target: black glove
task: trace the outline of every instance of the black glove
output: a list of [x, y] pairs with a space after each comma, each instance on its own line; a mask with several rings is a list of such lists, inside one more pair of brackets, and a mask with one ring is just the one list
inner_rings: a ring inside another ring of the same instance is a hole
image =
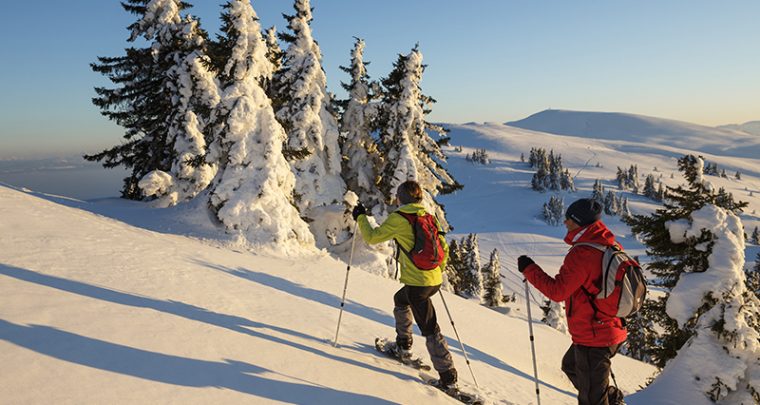
[[530, 265], [535, 263], [531, 258], [525, 255], [523, 255], [518, 257], [518, 269], [520, 273], [523, 273], [526, 268]]
[[366, 208], [360, 203], [354, 207], [352, 212], [352, 216], [354, 220], [357, 220], [360, 215], [366, 215]]

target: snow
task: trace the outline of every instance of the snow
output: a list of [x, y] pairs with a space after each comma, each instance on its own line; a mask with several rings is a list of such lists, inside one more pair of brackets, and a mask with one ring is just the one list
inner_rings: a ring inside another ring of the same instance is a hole
[[[331, 348], [351, 240], [337, 244], [343, 263], [318, 252], [302, 252], [306, 257], [289, 256], [285, 249], [259, 250], [220, 230], [206, 214], [204, 202], [158, 210], [138, 202], [119, 200], [81, 201], [0, 187], [0, 362], [0, 397], [11, 403], [87, 402], [278, 403], [383, 403], [456, 403], [420, 383], [418, 374], [374, 355], [370, 345], [375, 336], [392, 336], [392, 295], [400, 285], [387, 278], [392, 267], [361, 264], [359, 239], [351, 272], [339, 348]], [[448, 168], [466, 188], [440, 198], [455, 229], [450, 238], [478, 232], [481, 255], [499, 249], [505, 294], [516, 293], [517, 301], [495, 311], [449, 294], [445, 296], [485, 396], [495, 403], [535, 404], [522, 279], [516, 271], [516, 257], [526, 253], [550, 273], [558, 269], [567, 250], [563, 228], [547, 226], [539, 217], [547, 195], [529, 190], [532, 171], [518, 158], [535, 146], [561, 151], [564, 164], [576, 178], [577, 193], [560, 192], [566, 202], [590, 195], [592, 183], [599, 178], [608, 189], [615, 186], [615, 167], [638, 164], [642, 176], [657, 167], [665, 184], [678, 184], [675, 158], [694, 151], [656, 142], [595, 139], [549, 134], [497, 124], [450, 125], [453, 146], [463, 146], [462, 153], [448, 147]], [[575, 404], [574, 389], [558, 367], [570, 341], [568, 336], [540, 323], [542, 295], [531, 289], [542, 404]], [[709, 161], [742, 173], [742, 180], [705, 177], [751, 205], [740, 217], [748, 230], [760, 224], [753, 210], [760, 209], [760, 160], [754, 157], [703, 154]], [[706, 397], [694, 389], [691, 376], [683, 372], [626, 399], [631, 405], [702, 403]], [[656, 373], [654, 367], [617, 355], [612, 363], [622, 389], [630, 395]], [[473, 384], [440, 301], [435, 300], [439, 322], [453, 352], [463, 382]], [[644, 248], [617, 217], [603, 218], [630, 254], [645, 257]], [[619, 190], [635, 214], [649, 213], [659, 205], [639, 195]], [[486, 148], [492, 163], [475, 166], [464, 158], [478, 148]], [[675, 359], [673, 364], [706, 370], [713, 365]], [[760, 380], [758, 368], [747, 368], [746, 377]], [[748, 197], [745, 187], [755, 191], [756, 197]], [[420, 344], [414, 351], [426, 357]]]
[[670, 221], [665, 224], [669, 232], [670, 238], [673, 243], [678, 244], [682, 243], [686, 241], [686, 232], [690, 229], [691, 225], [687, 219], [678, 219], [680, 220]]
[[[371, 345], [375, 336], [392, 336], [392, 295], [399, 286], [395, 281], [352, 270], [338, 349], [332, 347], [346, 265], [322, 254], [305, 259], [278, 258], [233, 250], [184, 236], [158, 233], [0, 186], [0, 234], [0, 358], [0, 397], [9, 403], [153, 403], [170, 401], [189, 403], [457, 403], [436, 390], [421, 384], [418, 373], [376, 355]], [[485, 396], [494, 403], [530, 404], [534, 397], [527, 327], [524, 316], [507, 316], [448, 294], [446, 298]], [[547, 326], [535, 326], [543, 402], [557, 404], [574, 404], [573, 388], [559, 370], [558, 362], [570, 340]], [[614, 358], [616, 366], [628, 370], [620, 379], [624, 390], [632, 392], [654, 369], [621, 356]], [[448, 338], [463, 382], [472, 384], [451, 327], [443, 320], [440, 327]], [[436, 302], [440, 319], [446, 319], [440, 302]], [[424, 354], [422, 344], [414, 349]]]
[[744, 243], [743, 230], [740, 222], [736, 216], [709, 204], [691, 215], [691, 225], [686, 231], [684, 239], [699, 236], [704, 228], [717, 236], [709, 262], [709, 270], [701, 273], [686, 273], [681, 275], [675, 288], [671, 291], [666, 310], [669, 316], [678, 322], [681, 326], [693, 316], [706, 294], [718, 294], [732, 289], [743, 280], [744, 252]]

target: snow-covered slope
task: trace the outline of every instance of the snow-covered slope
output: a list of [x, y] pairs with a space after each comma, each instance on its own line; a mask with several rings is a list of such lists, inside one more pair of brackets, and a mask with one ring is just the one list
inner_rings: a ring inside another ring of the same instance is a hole
[[[448, 163], [456, 178], [466, 186], [463, 190], [440, 198], [446, 209], [455, 234], [477, 233], [491, 242], [481, 246], [481, 250], [497, 248], [510, 259], [507, 265], [513, 266], [517, 256], [524, 254], [543, 256], [549, 264], [559, 266], [567, 248], [562, 241], [565, 228], [548, 226], [540, 217], [541, 207], [554, 192], [538, 193], [530, 189], [530, 183], [534, 170], [520, 160], [521, 153], [527, 158], [531, 147], [551, 149], [562, 155], [564, 165], [575, 178], [577, 193], [562, 192], [566, 205], [578, 198], [589, 197], [595, 180], [600, 179], [607, 189], [615, 190], [618, 194], [629, 198], [633, 213], [645, 213], [654, 210], [659, 204], [642, 196], [617, 190], [615, 175], [618, 166], [626, 168], [634, 164], [638, 165], [640, 175], [654, 174], [666, 185], [675, 185], [684, 182], [677, 169], [677, 159], [693, 150], [658, 144], [653, 140], [641, 142], [595, 139], [558, 135], [522, 129], [499, 124], [450, 125], [453, 146], [462, 146], [463, 150], [457, 153], [453, 147], [446, 151], [451, 156]], [[760, 209], [760, 157], [750, 158], [705, 154], [705, 158], [730, 173], [728, 177], [706, 176], [716, 187], [724, 187], [738, 199], [751, 203], [742, 217], [746, 230], [760, 225], [757, 213]], [[644, 255], [644, 249], [631, 235], [629, 229], [615, 217], [603, 218], [626, 248], [637, 255]], [[463, 158], [477, 148], [485, 148], [492, 161], [489, 165], [474, 164]], [[732, 176], [736, 170], [743, 174], [739, 181]]]
[[680, 121], [622, 113], [568, 111], [564, 110], [545, 110], [518, 121], [508, 122], [510, 126], [538, 131], [596, 139], [621, 140], [652, 143], [719, 155], [725, 155], [750, 158], [760, 156], [760, 137], [743, 131], [724, 128], [713, 128]]
[[[149, 208], [145, 204], [120, 200], [79, 201], [0, 186], [0, 363], [0, 397], [3, 403], [336, 403], [456, 403], [421, 383], [419, 374], [376, 356], [370, 346], [375, 336], [392, 336], [392, 295], [399, 286], [396, 282], [352, 268], [339, 348], [332, 347], [346, 265], [323, 255], [284, 259], [246, 252], [232, 237], [219, 237], [218, 229], [191, 204], [163, 210]], [[497, 312], [450, 294], [445, 295], [485, 396], [494, 403], [535, 404], [523, 285], [515, 269], [516, 256], [528, 253], [549, 272], [556, 271], [566, 251], [563, 228], [548, 226], [538, 216], [550, 193], [536, 193], [529, 188], [532, 171], [519, 157], [535, 146], [555, 150], [576, 179], [577, 193], [564, 193], [565, 202], [588, 196], [595, 178], [614, 188], [615, 168], [638, 164], [640, 175], [655, 174], [667, 185], [680, 182], [675, 159], [694, 150], [643, 137], [641, 141], [598, 139], [544, 133], [498, 124], [451, 125], [452, 145], [464, 147], [461, 153], [449, 148], [449, 168], [466, 189], [440, 198], [458, 237], [470, 232], [479, 233], [482, 257], [499, 248], [506, 293], [515, 292], [518, 300]], [[570, 343], [569, 337], [543, 325], [535, 326], [542, 404], [574, 404], [574, 389], [559, 369], [560, 358]], [[702, 153], [730, 174], [739, 169], [743, 179], [706, 177], [751, 204], [742, 219], [747, 229], [760, 225], [755, 211], [760, 208], [760, 159]], [[625, 393], [634, 393], [655, 371], [653, 367], [616, 355], [613, 367]], [[439, 322], [450, 343], [462, 380], [471, 387], [472, 381], [439, 298], [435, 300]], [[644, 249], [617, 218], [603, 218], [628, 250], [643, 257]], [[658, 206], [651, 200], [625, 192], [635, 213], [646, 213]], [[477, 148], [485, 148], [492, 161], [489, 165], [472, 164], [463, 157]], [[633, 405], [653, 404], [653, 397], [639, 395], [627, 399]], [[536, 304], [544, 298], [532, 290], [534, 319], [541, 318]], [[760, 248], [750, 245], [745, 255], [750, 261]], [[415, 351], [425, 354], [418, 337]]]
[[[151, 231], [0, 186], [0, 361], [0, 398], [6, 403], [457, 403], [436, 390], [421, 384], [419, 374], [375, 355], [371, 346], [374, 337], [392, 335], [392, 294], [399, 286], [395, 281], [352, 270], [339, 348], [332, 347], [346, 265], [324, 256], [296, 259], [280, 259], [232, 250], [187, 237]], [[508, 316], [448, 294], [446, 298], [485, 396], [495, 403], [529, 404], [535, 400], [526, 320], [517, 306]], [[573, 388], [558, 368], [558, 362], [570, 339], [547, 326], [535, 327], [543, 401], [552, 404], [574, 404]], [[653, 371], [652, 367], [623, 357], [614, 358], [623, 390], [633, 393]], [[455, 340], [449, 339], [463, 382], [473, 384]], [[446, 336], [454, 336], [438, 300], [440, 324]]]

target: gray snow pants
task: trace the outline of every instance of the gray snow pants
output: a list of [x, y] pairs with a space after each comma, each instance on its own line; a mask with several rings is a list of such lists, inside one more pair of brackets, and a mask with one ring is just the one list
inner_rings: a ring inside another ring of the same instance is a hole
[[607, 397], [612, 395], [617, 391], [615, 387], [609, 387], [609, 380], [611, 369], [611, 359], [617, 352], [620, 345], [616, 345], [609, 347], [591, 347], [572, 344], [562, 359], [562, 370], [569, 378], [578, 391], [578, 405], [612, 405]]
[[400, 348], [408, 349], [412, 348], [412, 320], [416, 321], [421, 333], [426, 339], [426, 346], [435, 370], [440, 373], [448, 371], [454, 368], [453, 361], [445, 339], [440, 332], [434, 307], [430, 298], [439, 291], [440, 286], [423, 287], [409, 286], [403, 286], [394, 296], [394, 314], [397, 334], [396, 341]]

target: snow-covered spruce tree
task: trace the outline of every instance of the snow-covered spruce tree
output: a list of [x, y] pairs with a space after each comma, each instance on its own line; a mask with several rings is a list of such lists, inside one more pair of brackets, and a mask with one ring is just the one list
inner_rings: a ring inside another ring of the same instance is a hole
[[634, 194], [638, 194], [640, 191], [640, 184], [637, 165], [632, 165], [628, 171], [628, 177], [629, 185], [631, 189]]
[[760, 298], [760, 253], [758, 253], [755, 259], [754, 266], [750, 269], [745, 269], [746, 285], [747, 290], [755, 294], [756, 297]]
[[371, 93], [369, 79], [363, 58], [365, 44], [362, 39], [357, 38], [351, 54], [351, 63], [349, 67], [340, 66], [343, 71], [351, 75], [351, 82], [341, 84], [348, 93], [348, 99], [343, 102], [343, 112], [340, 122], [340, 128], [343, 139], [341, 147], [343, 159], [342, 176], [349, 190], [354, 191], [358, 196], [361, 202], [370, 209], [378, 206], [376, 213], [381, 214], [385, 209], [384, 196], [378, 187], [379, 173], [382, 167], [382, 159], [379, 153], [377, 145], [371, 134], [377, 112], [377, 105], [373, 101], [375, 95]]
[[562, 173], [560, 179], [560, 187], [562, 190], [566, 190], [572, 192], [576, 191], [573, 178], [570, 173], [568, 169], [565, 169]]
[[425, 122], [425, 115], [430, 112], [430, 105], [435, 102], [432, 98], [423, 94], [420, 85], [425, 67], [422, 63], [422, 54], [416, 46], [408, 55], [399, 55], [390, 74], [382, 80], [382, 101], [378, 121], [382, 153], [384, 158], [380, 188], [389, 203], [394, 200], [397, 186], [408, 180], [416, 180], [425, 192], [423, 202], [438, 219], [445, 232], [450, 229], [442, 206], [433, 199], [439, 192], [444, 194], [462, 188], [452, 177], [443, 166], [446, 159], [437, 142], [430, 136], [429, 132], [435, 132], [443, 137], [445, 132], [444, 128]]
[[[711, 184], [705, 181], [703, 175], [703, 161], [699, 158], [689, 155], [679, 159], [678, 164], [688, 183], [687, 186], [667, 187], [665, 207], [656, 210], [652, 215], [633, 215], [624, 220], [647, 247], [647, 254], [652, 260], [646, 267], [657, 277], [656, 282], [668, 292], [675, 286], [682, 274], [689, 272], [705, 272], [708, 268], [708, 254], [704, 249], [711, 241], [709, 233], [697, 238], [691, 238], [681, 243], [675, 243], [671, 238], [671, 223], [686, 223], [694, 212], [709, 204], [716, 204], [717, 196]], [[682, 326], [664, 314], [667, 295], [651, 302], [650, 318], [645, 322], [653, 322], [658, 325], [653, 344], [647, 347], [633, 348], [654, 361], [657, 366], [662, 367], [675, 356], [678, 350], [693, 335], [693, 324]], [[733, 208], [734, 212], [739, 212], [746, 204], [731, 201], [727, 203]]]
[[461, 291], [460, 295], [466, 298], [472, 299], [476, 299], [480, 302], [483, 296], [483, 279], [481, 263], [480, 259], [479, 246], [477, 234], [469, 234], [463, 242], [462, 247], [463, 255], [462, 259], [463, 263], [460, 274], [460, 285]]
[[205, 160], [207, 140], [211, 138], [214, 111], [220, 100], [219, 87], [214, 74], [209, 70], [210, 60], [206, 54], [206, 33], [200, 29], [198, 21], [189, 16], [181, 18], [179, 14], [180, 4], [175, 0], [152, 0], [146, 7], [146, 13], [134, 29], [133, 35], [139, 32], [146, 40], [153, 41], [154, 58], [162, 58], [173, 65], [167, 69], [165, 86], [167, 94], [171, 95], [172, 108], [167, 120], [167, 143], [172, 149], [172, 165], [169, 173], [156, 169], [146, 175], [137, 183], [144, 196], [157, 196], [159, 206], [169, 206], [191, 199], [207, 188], [214, 176], [216, 168]]
[[618, 166], [617, 169], [616, 180], [618, 184], [618, 189], [622, 190], [626, 190], [628, 186], [626, 185], [628, 184], [627, 179], [627, 172]]
[[737, 180], [741, 180], [741, 173], [738, 171], [736, 171], [735, 175], [735, 179]]
[[627, 197], [622, 197], [620, 201], [618, 215], [622, 218], [628, 218], [632, 216], [631, 212], [629, 208], [628, 199]]
[[533, 176], [531, 180], [531, 188], [536, 191], [542, 192], [546, 190], [546, 186], [548, 178], [548, 174], [543, 166], [539, 166], [536, 172]]
[[753, 231], [750, 240], [752, 244], [756, 245], [760, 245], [760, 231], [759, 231], [757, 226], [756, 226]]
[[[273, 69], [273, 73], [279, 71], [282, 65], [282, 61], [284, 53], [279, 44], [277, 36], [276, 27], [274, 26], [269, 27], [264, 34], [267, 47], [266, 58], [272, 63]], [[268, 96], [272, 96], [272, 92], [271, 77], [268, 77], [263, 81], [262, 86]]]
[[594, 185], [593, 184], [591, 199], [596, 201], [602, 206], [604, 206], [605, 195], [604, 192], [604, 188], [599, 179], [596, 179]]
[[549, 300], [545, 300], [541, 307], [543, 314], [542, 322], [563, 333], [568, 334], [568, 329], [567, 322], [564, 309], [560, 303]]
[[290, 32], [279, 32], [278, 37], [288, 45], [283, 57], [281, 69], [273, 76], [273, 101], [277, 118], [282, 124], [288, 136], [287, 143], [284, 151], [296, 177], [295, 201], [302, 216], [312, 219], [311, 208], [340, 203], [345, 192], [345, 185], [340, 177], [341, 165], [341, 157], [338, 143], [339, 133], [336, 119], [328, 109], [329, 99], [326, 88], [326, 77], [321, 64], [321, 52], [317, 42], [313, 39], [310, 24], [312, 20], [312, 12], [309, 0], [294, 0], [294, 15], [285, 15]]
[[611, 216], [618, 215], [620, 211], [619, 202], [618, 198], [613, 190], [609, 190], [605, 195], [604, 202], [604, 213]]
[[650, 174], [645, 179], [645, 183], [643, 191], [644, 196], [653, 200], [657, 200], [657, 190], [655, 186], [655, 181], [654, 176]]
[[462, 241], [457, 241], [456, 239], [452, 239], [449, 243], [449, 256], [446, 267], [444, 271], [445, 284], [441, 287], [450, 292], [460, 295], [461, 293], [461, 279], [460, 274], [462, 274], [461, 268], [463, 267], [463, 256]]
[[484, 279], [484, 292], [483, 301], [484, 305], [491, 307], [500, 307], [503, 301], [503, 284], [502, 286], [500, 271], [501, 267], [498, 252], [495, 248], [490, 255], [488, 264], [484, 267], [482, 272]]
[[272, 74], [272, 64], [266, 59], [266, 47], [258, 20], [249, 0], [230, 0], [224, 6], [222, 21], [223, 43], [232, 46], [221, 52], [227, 52], [226, 63], [220, 74], [224, 94], [219, 110], [221, 130], [211, 147], [209, 159], [219, 164], [219, 170], [209, 193], [209, 206], [217, 218], [231, 231], [238, 231], [254, 246], [276, 246], [278, 250], [297, 251], [304, 247], [313, 246], [314, 240], [307, 225], [301, 218], [292, 201], [295, 178], [282, 153], [282, 146], [287, 138], [283, 128], [276, 119], [270, 101], [261, 87], [261, 79]]
[[564, 214], [565, 208], [563, 199], [559, 196], [551, 196], [549, 201], [546, 203], [544, 203], [543, 210], [543, 215], [544, 219], [549, 225], [556, 226], [561, 225], [564, 219]]
[[[695, 399], [678, 398], [685, 403], [698, 403], [697, 395], [705, 395], [713, 402], [729, 404], [745, 404], [760, 403], [760, 381], [757, 377], [760, 372], [760, 300], [746, 288], [744, 272], [744, 231], [740, 218], [730, 211], [708, 203], [686, 217], [665, 223], [672, 243], [676, 245], [693, 245], [700, 254], [704, 267], [690, 269], [680, 275], [667, 300], [666, 311], [681, 329], [688, 330], [691, 337], [678, 351], [677, 356], [668, 364], [655, 382], [649, 388], [653, 390], [670, 390], [673, 384], [686, 389]], [[663, 381], [660, 388], [657, 380]]]
[[[190, 6], [186, 3], [178, 1], [127, 0], [121, 3], [125, 10], [137, 16], [137, 21], [127, 28], [132, 32], [128, 42], [134, 42], [141, 36], [147, 36], [151, 42], [144, 48], [129, 47], [125, 51], [125, 55], [117, 57], [98, 57], [98, 63], [90, 64], [93, 70], [108, 77], [117, 88], [95, 87], [97, 97], [93, 98], [93, 103], [101, 109], [101, 114], [125, 128], [124, 143], [96, 154], [83, 156], [86, 160], [102, 162], [105, 168], [123, 166], [132, 172], [125, 178], [121, 193], [123, 198], [136, 199], [145, 198], [137, 184], [147, 174], [155, 170], [170, 172], [176, 157], [169, 132], [170, 125], [178, 123], [172, 117], [177, 117], [175, 101], [178, 87], [167, 73], [183, 61], [166, 57], [179, 51], [180, 44], [188, 45], [176, 28], [182, 23], [179, 13]], [[170, 176], [164, 176], [167, 186], [171, 181]], [[188, 122], [188, 127], [193, 128], [192, 122]], [[204, 35], [199, 29], [196, 34]]]

